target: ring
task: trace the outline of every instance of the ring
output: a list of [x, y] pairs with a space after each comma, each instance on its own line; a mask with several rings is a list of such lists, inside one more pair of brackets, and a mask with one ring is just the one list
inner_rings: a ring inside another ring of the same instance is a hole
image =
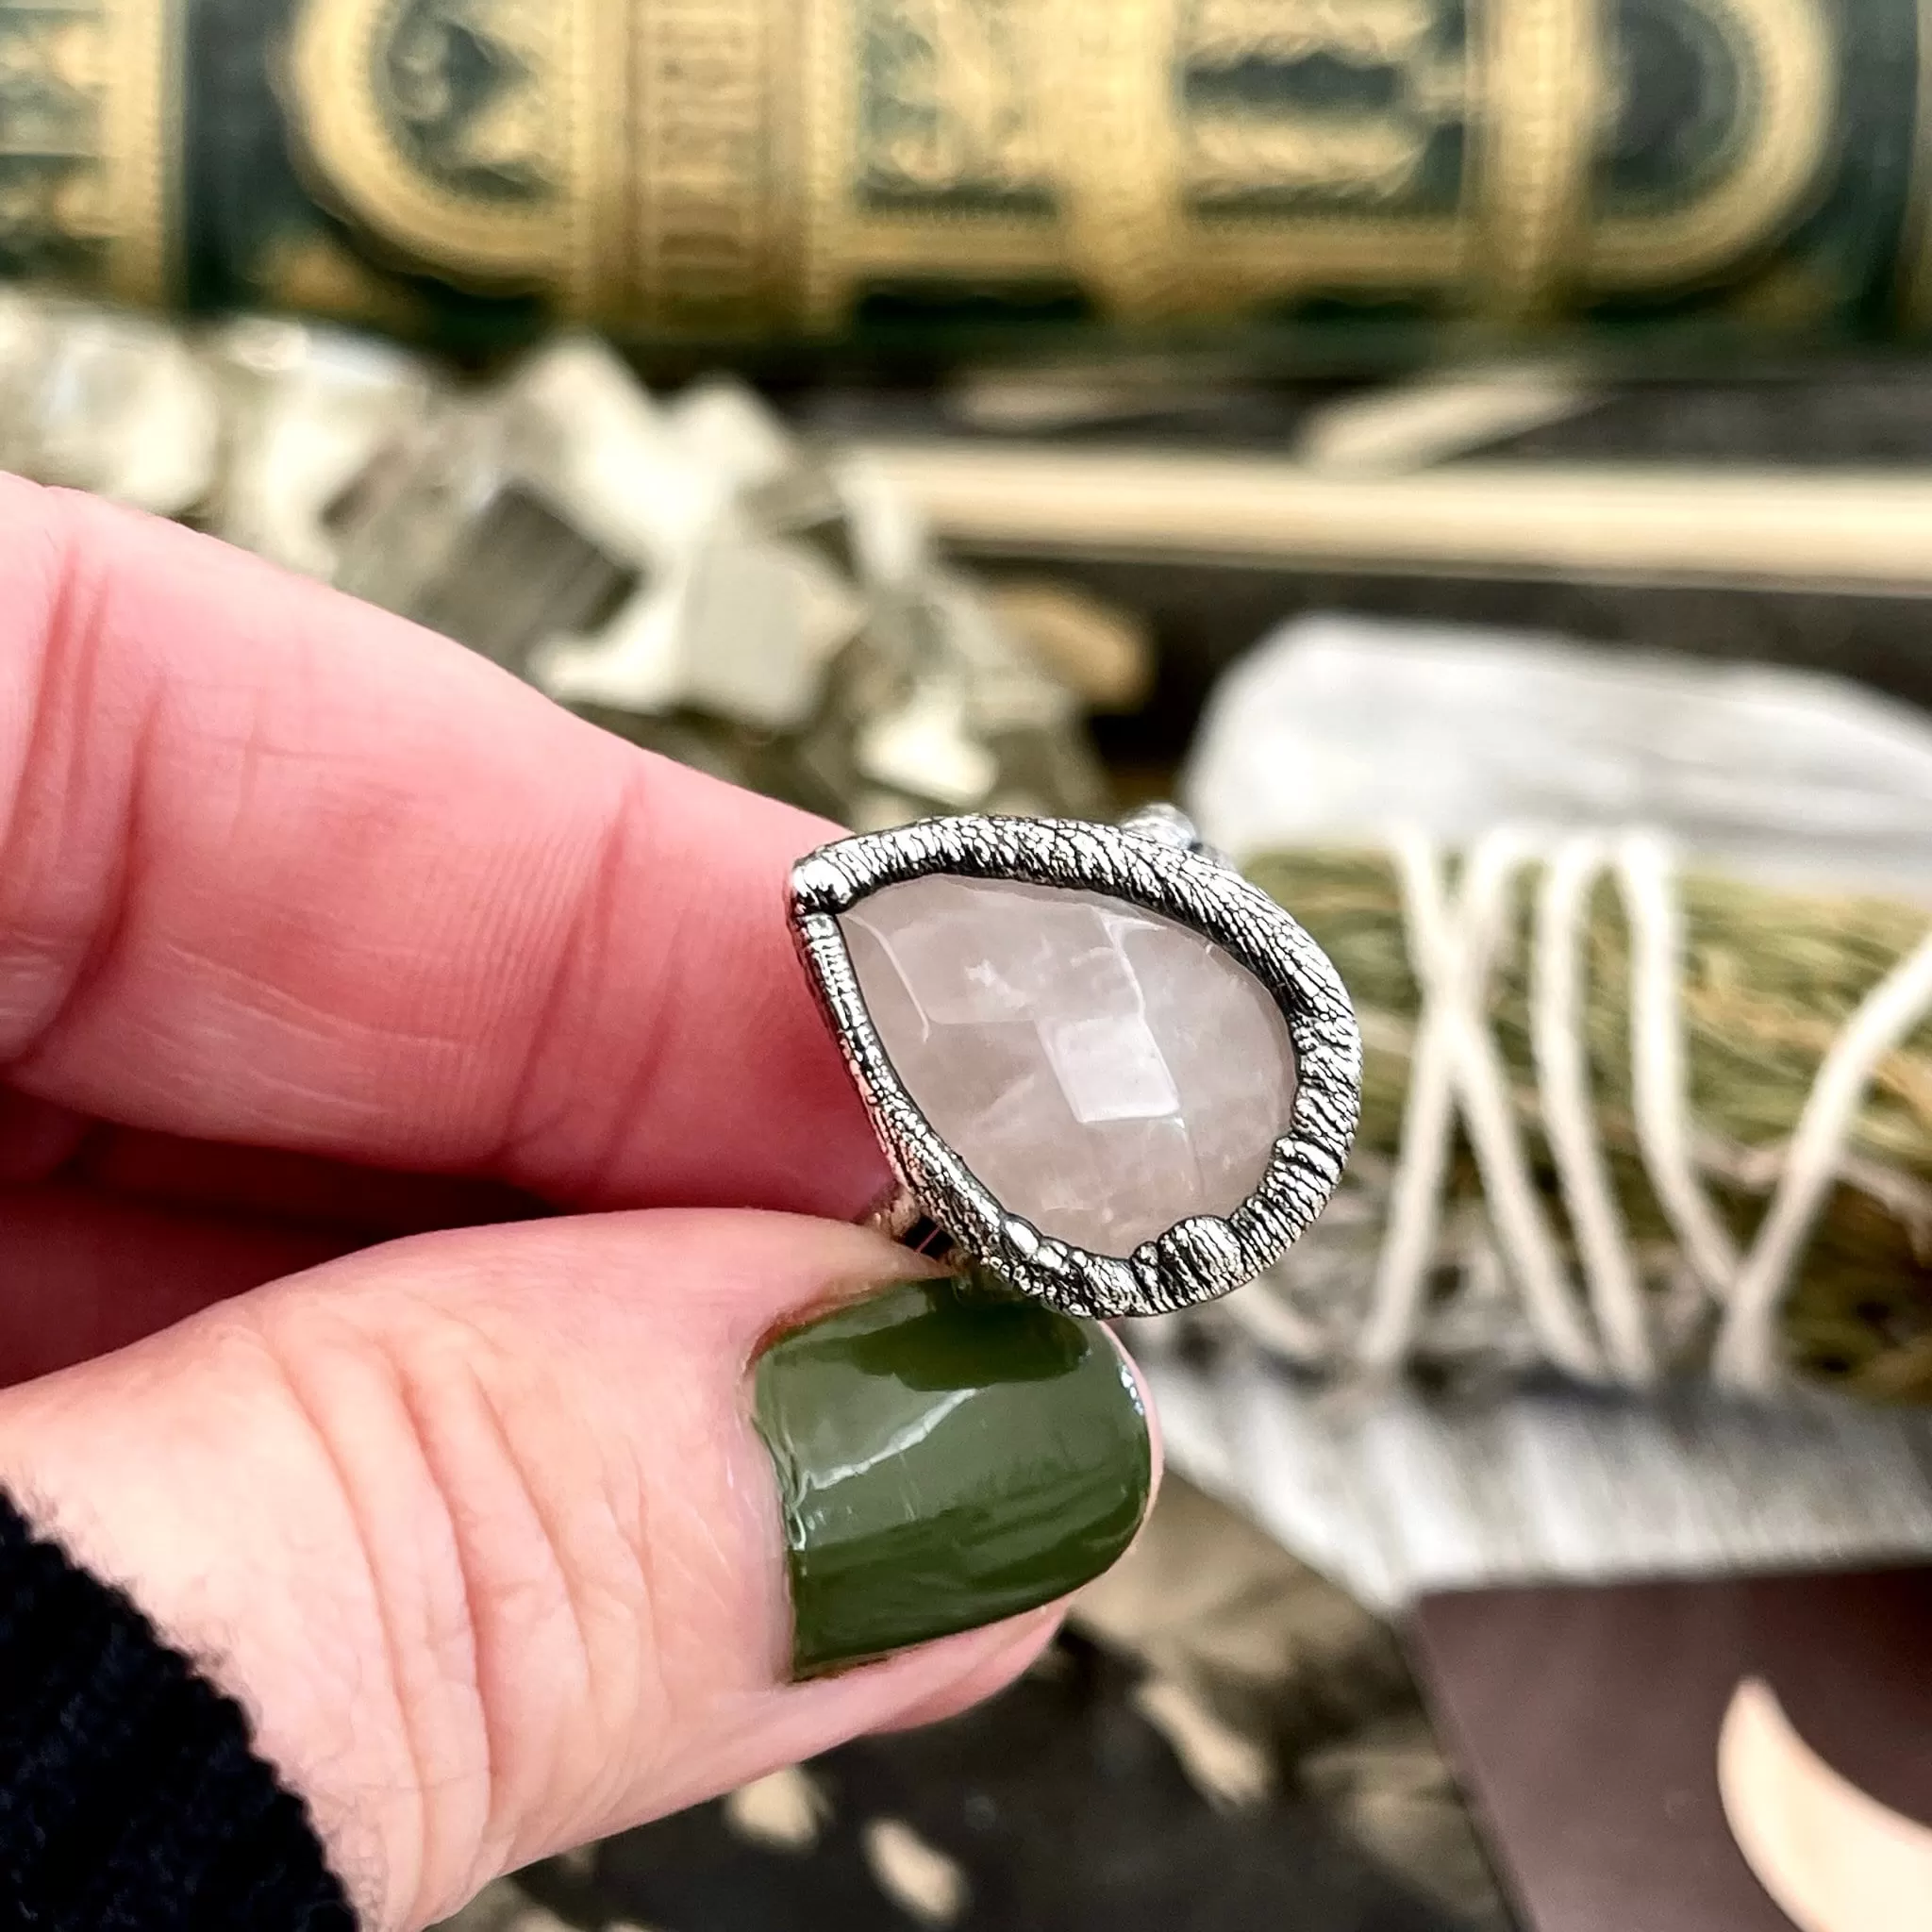
[[1287, 912], [1206, 847], [1179, 811], [1154, 806], [1118, 826], [982, 815], [939, 818], [841, 840], [802, 858], [791, 872], [791, 920], [802, 956], [903, 1193], [902, 1199], [967, 1257], [1018, 1290], [1072, 1314], [1109, 1317], [1170, 1312], [1230, 1291], [1273, 1264], [1324, 1208], [1339, 1181], [1359, 1115], [1362, 1049], [1349, 997], [1326, 955]]

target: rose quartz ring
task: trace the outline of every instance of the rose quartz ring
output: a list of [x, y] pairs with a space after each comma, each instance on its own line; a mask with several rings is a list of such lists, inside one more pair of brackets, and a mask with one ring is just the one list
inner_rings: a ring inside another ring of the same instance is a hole
[[1020, 1290], [1070, 1312], [1108, 1317], [1170, 1311], [1232, 1290], [1271, 1264], [1322, 1208], [1339, 1179], [1359, 1111], [1360, 1044], [1348, 996], [1326, 956], [1284, 910], [1200, 844], [1185, 818], [1157, 807], [1118, 826], [974, 816], [934, 820], [841, 841], [803, 858], [792, 873], [792, 916], [804, 957], [907, 1199], [958, 1249]]

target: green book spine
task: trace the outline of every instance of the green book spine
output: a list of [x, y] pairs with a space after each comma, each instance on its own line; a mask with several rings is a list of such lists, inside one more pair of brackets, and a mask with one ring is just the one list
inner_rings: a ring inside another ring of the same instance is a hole
[[1411, 350], [1516, 337], [1796, 344], [1911, 341], [1932, 330], [1932, 162], [1924, 132], [1932, 72], [1917, 0], [0, 0], [0, 274], [187, 311], [263, 306], [359, 321], [458, 349], [516, 340], [558, 318], [593, 323], [640, 343], [942, 342], [993, 330], [1092, 341], [1176, 340]]

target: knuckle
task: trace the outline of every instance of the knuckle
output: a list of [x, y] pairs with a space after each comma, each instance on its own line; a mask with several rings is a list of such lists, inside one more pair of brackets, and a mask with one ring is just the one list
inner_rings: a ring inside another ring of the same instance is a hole
[[369, 1309], [304, 1310], [283, 1332], [272, 1321], [269, 1343], [342, 1493], [379, 1621], [394, 1724], [425, 1806], [425, 1880], [440, 1903], [544, 1847], [616, 1801], [638, 1741], [660, 1731], [667, 1692], [656, 1667], [656, 1601], [641, 1478], [621, 1445], [597, 1427], [564, 1368], [529, 1349], [526, 1330], [491, 1318], [487, 1295], [467, 1296], [459, 1313], [436, 1297], [375, 1296]]
[[125, 750], [136, 732], [103, 730], [100, 719], [116, 714], [102, 689], [101, 572], [80, 537], [72, 499], [8, 481], [8, 528], [5, 558], [0, 562], [0, 976], [7, 988], [0, 1008], [0, 1059], [19, 1058], [52, 1028], [111, 925], [131, 791]]

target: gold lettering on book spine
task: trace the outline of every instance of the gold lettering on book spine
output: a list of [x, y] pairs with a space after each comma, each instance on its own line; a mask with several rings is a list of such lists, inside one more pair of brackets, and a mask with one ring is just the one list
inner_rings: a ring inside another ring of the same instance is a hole
[[161, 304], [173, 293], [174, 166], [180, 145], [179, 0], [0, 0], [0, 258], [130, 303]]

